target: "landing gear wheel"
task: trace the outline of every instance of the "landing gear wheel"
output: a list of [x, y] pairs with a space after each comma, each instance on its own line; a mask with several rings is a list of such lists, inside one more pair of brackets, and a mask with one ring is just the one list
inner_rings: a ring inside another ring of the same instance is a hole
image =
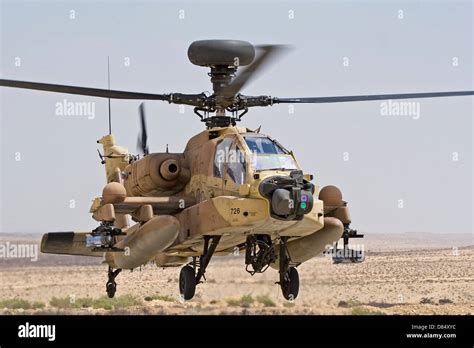
[[282, 291], [282, 293], [285, 299], [290, 301], [295, 300], [298, 295], [299, 291], [299, 275], [297, 269], [294, 267], [290, 267], [285, 275], [284, 280], [281, 281], [280, 284]]
[[204, 275], [211, 258], [216, 249], [221, 237], [222, 236], [204, 236], [204, 241], [203, 254], [198, 258], [193, 256], [193, 261], [189, 264], [183, 267], [181, 270], [179, 278], [179, 288], [181, 296], [185, 300], [189, 300], [194, 297], [197, 284], [201, 283], [201, 279], [206, 279]]
[[110, 282], [110, 281], [106, 283], [106, 289], [107, 295], [109, 298], [113, 298], [116, 292], [116, 288], [117, 284], [114, 282]]
[[121, 271], [121, 269], [117, 269], [114, 271], [109, 265], [108, 272], [108, 280], [106, 284], [106, 291], [107, 295], [109, 298], [113, 298], [115, 296], [117, 284], [116, 285], [115, 279]]
[[195, 294], [196, 286], [196, 280], [194, 268], [188, 265], [182, 268], [180, 272], [179, 281], [179, 287], [180, 293], [184, 300], [189, 300], [193, 298]]

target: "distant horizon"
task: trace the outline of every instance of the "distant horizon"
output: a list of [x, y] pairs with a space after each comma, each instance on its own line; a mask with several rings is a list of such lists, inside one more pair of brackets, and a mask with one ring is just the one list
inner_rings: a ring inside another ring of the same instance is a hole
[[[373, 235], [385, 234], [389, 235], [410, 234], [424, 234], [447, 235], [457, 236], [461, 235], [468, 235], [474, 238], [474, 234], [467, 232], [422, 232], [418, 231], [396, 232], [389, 232], [391, 233], [383, 232], [367, 232], [360, 230], [358, 232], [366, 235], [364, 236]], [[9, 235], [17, 235], [15, 234], [24, 235], [28, 235], [26, 234], [35, 235], [42, 235], [46, 233], [53, 232], [90, 232], [88, 231], [77, 231], [79, 230], [74, 231], [70, 230], [71, 231], [58, 231], [36, 232], [24, 232], [26, 231], [10, 232], [0, 231], [0, 234]], [[363, 239], [360, 240], [363, 241]]]

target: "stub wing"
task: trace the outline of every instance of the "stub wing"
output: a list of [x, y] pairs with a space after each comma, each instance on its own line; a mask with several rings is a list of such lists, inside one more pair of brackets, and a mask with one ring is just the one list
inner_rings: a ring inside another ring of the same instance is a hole
[[86, 248], [86, 235], [91, 233], [89, 232], [51, 232], [43, 235], [41, 242], [41, 252], [44, 253], [58, 254], [75, 255], [88, 256], [103, 257], [103, 252], [92, 251], [91, 248]]

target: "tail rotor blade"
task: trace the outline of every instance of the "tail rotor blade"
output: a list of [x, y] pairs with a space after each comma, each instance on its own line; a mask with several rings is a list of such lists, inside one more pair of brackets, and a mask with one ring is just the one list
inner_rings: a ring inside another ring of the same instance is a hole
[[141, 103], [139, 108], [140, 122], [141, 129], [140, 133], [138, 137], [138, 142], [137, 146], [139, 151], [145, 156], [149, 154], [149, 149], [147, 143], [147, 132], [146, 121], [144, 103]]

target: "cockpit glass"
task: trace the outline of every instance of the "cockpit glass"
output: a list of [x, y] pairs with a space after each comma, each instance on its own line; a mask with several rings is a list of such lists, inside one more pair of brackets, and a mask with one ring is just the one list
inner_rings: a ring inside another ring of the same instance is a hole
[[291, 155], [257, 155], [252, 155], [253, 165], [256, 170], [294, 170], [298, 169], [296, 164], [294, 160]]
[[277, 143], [266, 137], [253, 137], [245, 136], [245, 140], [251, 152], [259, 154], [286, 154], [286, 151], [281, 148]]
[[299, 169], [293, 157], [275, 141], [263, 136], [255, 137], [257, 136], [243, 136], [252, 154], [252, 159], [254, 170], [292, 170]]
[[221, 179], [224, 175], [224, 170], [226, 159], [226, 154], [229, 154], [230, 148], [234, 140], [232, 137], [226, 137], [218, 144], [216, 148], [213, 168], [213, 172], [215, 177], [220, 177]]

